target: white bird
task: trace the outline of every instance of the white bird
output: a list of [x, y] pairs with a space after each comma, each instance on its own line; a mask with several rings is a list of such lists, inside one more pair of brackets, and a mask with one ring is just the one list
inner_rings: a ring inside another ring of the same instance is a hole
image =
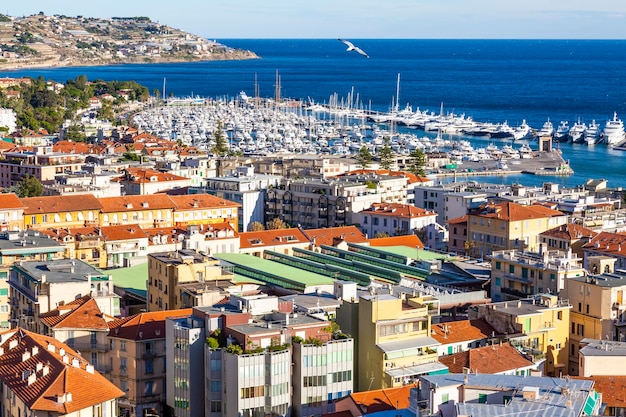
[[354, 51], [367, 58], [370, 58], [368, 54], [360, 48], [356, 46], [351, 42], [347, 40], [339, 38], [338, 40], [342, 42], [348, 46], [349, 47], [345, 50], [349, 52]]

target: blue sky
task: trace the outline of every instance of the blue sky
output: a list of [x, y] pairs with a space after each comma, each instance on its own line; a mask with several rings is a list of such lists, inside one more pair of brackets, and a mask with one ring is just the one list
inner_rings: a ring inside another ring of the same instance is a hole
[[30, 15], [42, 11], [47, 15], [60, 14], [71, 16], [105, 17], [120, 16], [148, 16], [154, 20], [204, 37], [218, 39], [241, 38], [438, 38], [555, 39], [626, 39], [626, 2], [622, 0], [356, 0], [126, 0], [89, 1], [83, 0], [23, 0], [7, 2], [0, 7], [0, 12], [14, 16]]

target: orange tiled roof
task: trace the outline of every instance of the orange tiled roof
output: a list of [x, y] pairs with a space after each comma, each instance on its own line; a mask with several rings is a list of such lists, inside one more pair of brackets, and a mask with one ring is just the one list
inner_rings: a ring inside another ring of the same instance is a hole
[[350, 394], [350, 397], [357, 406], [364, 406], [366, 414], [382, 411], [408, 408], [409, 406], [410, 390], [416, 386], [410, 384], [401, 387], [359, 392]]
[[289, 229], [265, 230], [253, 232], [245, 232], [239, 233], [240, 239], [240, 248], [243, 249], [257, 247], [280, 245], [291, 245], [301, 243], [308, 243], [309, 239], [297, 228], [287, 228]]
[[540, 234], [540, 236], [548, 236], [566, 240], [572, 241], [580, 239], [584, 237], [595, 237], [598, 233], [590, 229], [580, 225], [573, 223], [568, 223], [548, 230]]
[[130, 195], [114, 197], [104, 197], [99, 199], [103, 213], [149, 210], [174, 209], [175, 205], [171, 199], [166, 194], [154, 194], [152, 195]]
[[102, 207], [98, 199], [91, 194], [84, 194], [82, 195], [48, 196], [22, 198], [20, 199], [25, 208], [24, 215], [47, 213], [74, 212], [88, 210], [100, 210]]
[[463, 320], [434, 324], [431, 325], [431, 336], [442, 344], [449, 344], [467, 341], [471, 341], [483, 339], [490, 337], [497, 332], [494, 328], [484, 320], [480, 319], [475, 319], [473, 320]]
[[463, 216], [448, 220], [448, 224], [462, 224], [467, 223], [467, 215], [463, 215]]
[[[55, 339], [17, 328], [4, 333], [10, 336], [1, 344], [4, 352], [0, 357], [0, 378], [5, 385], [32, 410], [50, 412], [54, 414], [69, 414], [122, 396], [124, 393], [96, 371], [87, 371], [88, 363], [76, 352]], [[59, 396], [67, 395], [71, 393], [71, 400], [62, 402], [57, 400]], [[62, 353], [69, 359], [69, 363], [64, 363]]]
[[116, 241], [137, 239], [146, 238], [147, 234], [143, 231], [139, 225], [135, 224], [130, 224], [128, 225], [124, 225], [104, 226], [101, 228], [101, 232], [106, 241]]
[[15, 148], [15, 144], [8, 142], [4, 140], [0, 140], [0, 151], [4, 152], [12, 149]]
[[607, 407], [626, 408], [626, 376], [599, 376], [585, 377], [573, 376], [573, 379], [590, 380], [594, 381], [594, 389], [602, 394], [602, 402], [606, 403]]
[[[178, 181], [189, 180], [188, 178], [172, 174], [167, 172], [163, 172], [155, 170], [139, 168], [126, 168], [126, 175], [123, 181], [129, 182], [140, 183], [163, 182]], [[156, 181], [152, 181], [152, 178], [156, 178]]]
[[397, 246], [405, 246], [413, 248], [424, 248], [424, 244], [421, 241], [418, 236], [414, 235], [404, 235], [402, 236], [397, 236], [377, 238], [373, 238], [369, 239], [370, 245], [374, 247]]
[[14, 209], [23, 208], [23, 204], [20, 200], [15, 193], [7, 193], [2, 195], [0, 199], [0, 209]]
[[487, 218], [496, 218], [511, 221], [518, 221], [552, 217], [565, 215], [562, 212], [538, 205], [522, 205], [510, 202], [503, 202], [497, 204], [491, 203], [483, 205], [469, 214]]
[[436, 212], [429, 211], [421, 208], [406, 204], [396, 203], [373, 203], [369, 209], [364, 209], [361, 213], [365, 214], [374, 213], [377, 215], [397, 217], [415, 218], [427, 216], [436, 216]]
[[92, 297], [87, 295], [64, 305], [58, 307], [54, 310], [40, 315], [40, 320], [51, 328], [93, 329], [109, 329], [103, 314], [95, 301]]
[[342, 226], [340, 227], [334, 227], [314, 229], [308, 229], [302, 230], [303, 234], [312, 242], [314, 239], [317, 246], [323, 245], [332, 246], [336, 238], [351, 243], [365, 243], [369, 241], [364, 234], [355, 226]]
[[129, 317], [119, 319], [108, 323], [110, 331], [108, 336], [137, 341], [140, 340], [165, 339], [165, 323], [167, 318], [172, 317], [178, 317], [190, 315], [193, 309], [189, 308], [188, 309], [170, 310], [139, 313]]
[[482, 374], [496, 374], [515, 369], [529, 367], [534, 363], [523, 357], [519, 351], [507, 343], [507, 344], [487, 346], [478, 348], [471, 349], [467, 351], [440, 357], [439, 362], [445, 365], [449, 368], [450, 373], [463, 373], [464, 368], [468, 368], [472, 372], [476, 372]]
[[583, 248], [605, 253], [618, 255], [622, 256], [626, 256], [626, 234], [620, 233], [601, 232], [593, 238], [590, 242], [585, 244]]
[[186, 230], [181, 228], [171, 227], [166, 227], [164, 228], [151, 228], [144, 230], [149, 240], [149, 245], [153, 245], [152, 238], [156, 236], [162, 237], [166, 235], [166, 242], [162, 242], [161, 244], [169, 244], [178, 243], [178, 236], [181, 234], [186, 234]]
[[196, 210], [199, 208], [212, 208], [235, 207], [239, 207], [240, 204], [227, 200], [208, 194], [188, 194], [186, 195], [169, 195], [169, 197], [175, 205], [175, 209], [179, 211], [182, 210]]

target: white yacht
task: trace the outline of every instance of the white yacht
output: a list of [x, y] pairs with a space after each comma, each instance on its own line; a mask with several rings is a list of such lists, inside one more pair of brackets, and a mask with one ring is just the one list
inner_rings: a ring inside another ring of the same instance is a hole
[[599, 142], [600, 136], [599, 124], [597, 124], [595, 120], [592, 120], [592, 121], [588, 127], [584, 135], [584, 141], [588, 146], [592, 146]]
[[617, 145], [624, 141], [625, 136], [624, 125], [623, 121], [619, 119], [616, 112], [614, 112], [614, 116], [612, 120], [607, 121], [602, 133], [602, 141], [608, 145], [611, 146]]
[[568, 121], [561, 121], [555, 132], [554, 137], [554, 139], [560, 142], [567, 142], [569, 138], [570, 127]]
[[542, 128], [538, 131], [537, 136], [540, 137], [548, 136], [552, 137], [554, 133], [554, 128], [552, 123], [549, 119], [543, 124]]
[[513, 135], [514, 140], [522, 140], [531, 138], [533, 134], [531, 127], [527, 124], [526, 120], [524, 119], [520, 125], [515, 128]]
[[569, 132], [569, 141], [572, 143], [582, 143], [584, 139], [585, 134], [587, 127], [585, 123], [580, 121], [580, 117], [577, 122], [572, 126]]

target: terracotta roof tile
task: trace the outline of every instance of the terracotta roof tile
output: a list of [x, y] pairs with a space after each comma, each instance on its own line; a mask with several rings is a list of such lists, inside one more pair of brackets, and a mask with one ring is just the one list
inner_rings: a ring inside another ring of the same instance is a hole
[[153, 210], [172, 209], [176, 206], [171, 199], [165, 194], [154, 194], [152, 195], [130, 195], [114, 197], [105, 197], [99, 199], [103, 213], [139, 211], [144, 210]]
[[227, 200], [208, 194], [190, 194], [186, 195], [171, 195], [169, 196], [171, 200], [175, 205], [175, 209], [178, 211], [185, 210], [196, 210], [199, 208], [212, 208], [235, 207], [239, 207], [240, 204]]
[[108, 323], [110, 331], [108, 336], [130, 340], [140, 340], [165, 339], [165, 322], [168, 317], [178, 317], [192, 314], [192, 309], [188, 309], [170, 310], [139, 313], [129, 317], [119, 319]]
[[56, 309], [40, 315], [41, 321], [51, 328], [93, 329], [103, 330], [108, 328], [107, 322], [104, 317], [95, 300], [89, 296], [85, 296], [59, 307]]
[[573, 376], [573, 379], [590, 380], [594, 381], [594, 389], [602, 394], [602, 402], [606, 403], [607, 407], [626, 408], [626, 376], [601, 376], [583, 377]]
[[583, 249], [587, 249], [599, 252], [623, 256], [626, 256], [626, 234], [622, 233], [601, 232], [597, 235], [588, 243], [583, 246]]
[[344, 226], [340, 227], [334, 227], [314, 229], [305, 229], [301, 231], [312, 243], [314, 239], [317, 246], [324, 245], [332, 246], [336, 238], [351, 243], [365, 243], [369, 241], [364, 234], [355, 226]]
[[139, 225], [135, 224], [131, 224], [127, 225], [103, 226], [101, 229], [102, 236], [105, 238], [105, 241], [117, 241], [147, 238], [147, 234], [143, 231]]
[[240, 249], [259, 247], [281, 245], [291, 245], [299, 243], [310, 243], [309, 239], [297, 228], [287, 228], [289, 229], [267, 230], [252, 232], [247, 232], [239, 233], [240, 239]]
[[410, 384], [401, 387], [376, 390], [353, 393], [350, 396], [356, 405], [366, 407], [366, 414], [382, 411], [401, 409], [408, 408], [409, 406], [410, 390], [416, 386]]
[[423, 209], [412, 205], [396, 203], [373, 203], [369, 209], [361, 211], [362, 214], [367, 214], [374, 213], [378, 216], [403, 217], [408, 218], [417, 218], [427, 216], [431, 216], [435, 217], [437, 215], [435, 212]]
[[448, 224], [466, 224], [467, 222], [467, 215], [463, 215], [463, 216], [448, 220]]
[[[53, 338], [34, 333], [21, 329], [14, 329], [4, 333], [9, 336], [2, 344], [4, 352], [0, 357], [0, 378], [6, 386], [32, 410], [64, 414], [72, 413], [122, 396], [125, 394], [96, 371], [92, 373], [87, 370], [88, 363], [76, 352]], [[56, 398], [71, 393], [71, 400], [60, 403]], [[69, 364], [63, 361], [61, 352], [69, 359]]]
[[28, 215], [46, 213], [51, 213], [72, 212], [88, 210], [101, 210], [102, 206], [98, 199], [91, 194], [85, 194], [82, 195], [48, 196], [21, 198], [20, 199], [25, 208], [24, 215]]
[[15, 193], [7, 193], [2, 195], [0, 199], [0, 209], [16, 209], [23, 208], [23, 204], [21, 200], [17, 196]]
[[[161, 182], [180, 181], [189, 180], [189, 178], [184, 177], [172, 174], [167, 172], [163, 172], [155, 170], [139, 168], [126, 168], [126, 174], [124, 178], [124, 182], [142, 183]], [[154, 177], [157, 181], [152, 181]]]
[[562, 212], [538, 205], [522, 205], [511, 202], [503, 202], [496, 204], [492, 203], [484, 204], [479, 208], [474, 210], [469, 214], [481, 217], [496, 218], [511, 221], [518, 221], [536, 219], [560, 216], [565, 216]]
[[476, 319], [472, 320], [463, 320], [434, 324], [431, 325], [431, 336], [442, 344], [447, 344], [456, 343], [464, 341], [471, 341], [483, 339], [491, 337], [496, 332], [494, 328], [484, 320], [480, 319]]
[[509, 344], [501, 344], [471, 349], [467, 351], [440, 357], [439, 362], [449, 367], [450, 373], [463, 373], [463, 368], [467, 368], [474, 372], [482, 374], [496, 374], [515, 369], [529, 367], [534, 363], [523, 357], [519, 351]]
[[568, 223], [548, 230], [540, 234], [542, 236], [548, 236], [562, 239], [572, 241], [584, 238], [585, 237], [595, 237], [598, 233], [590, 229], [580, 225], [573, 223]]
[[397, 236], [377, 238], [373, 238], [369, 239], [370, 246], [376, 247], [395, 246], [405, 246], [413, 248], [424, 248], [424, 244], [421, 241], [418, 236], [414, 235], [405, 235], [403, 236]]

